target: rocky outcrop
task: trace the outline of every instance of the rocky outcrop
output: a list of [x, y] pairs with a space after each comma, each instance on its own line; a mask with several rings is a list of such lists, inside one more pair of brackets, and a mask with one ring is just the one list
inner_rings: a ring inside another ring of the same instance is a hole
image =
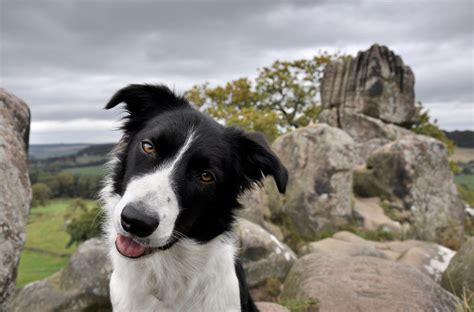
[[7, 310], [8, 301], [14, 291], [18, 263], [25, 239], [25, 229], [31, 201], [31, 189], [28, 171], [27, 155], [30, 123], [30, 112], [28, 106], [21, 100], [5, 90], [0, 88], [0, 311]]
[[350, 232], [343, 231], [335, 234], [333, 237], [310, 243], [301, 248], [300, 253], [302, 255], [313, 253], [322, 254], [322, 255], [329, 254], [336, 256], [359, 257], [357, 256], [372, 257], [382, 259], [395, 261], [409, 265], [417, 269], [431, 278], [438, 283], [441, 281], [441, 277], [455, 253], [454, 251], [438, 244], [414, 240], [381, 242], [377, 242], [366, 240]]
[[14, 311], [36, 311], [40, 312], [53, 311], [111, 311], [111, 306], [109, 296], [109, 283], [112, 267], [107, 256], [107, 249], [104, 243], [98, 239], [92, 239], [83, 243], [72, 257], [65, 269], [44, 280], [27, 284], [15, 297], [12, 306]]
[[444, 288], [461, 297], [463, 296], [465, 291], [466, 297], [474, 296], [474, 237], [470, 237], [461, 247], [450, 263], [442, 278], [442, 285]]
[[404, 64], [401, 58], [386, 47], [375, 44], [367, 51], [359, 52], [357, 57], [328, 65], [321, 83], [321, 98], [323, 109], [345, 110], [354, 113], [359, 113], [391, 123], [403, 125], [412, 123], [415, 113], [414, 76], [410, 68]]
[[258, 225], [241, 218], [237, 224], [236, 232], [239, 238], [240, 244], [240, 254], [249, 287], [259, 286], [270, 278], [276, 278], [283, 281], [296, 259], [296, 255], [289, 247], [282, 243], [274, 236]]
[[272, 183], [267, 183], [266, 187], [269, 195], [269, 205], [273, 218], [279, 218], [282, 223], [290, 226], [291, 230], [305, 239], [313, 239], [319, 232], [350, 222], [352, 215], [352, 204], [351, 200], [353, 156], [353, 140], [342, 130], [323, 124], [315, 124], [304, 128], [298, 129], [282, 136], [273, 143], [273, 149], [288, 169], [289, 175], [287, 190], [285, 195], [280, 195]]
[[413, 237], [424, 240], [438, 242], [452, 246], [458, 246], [463, 237], [464, 205], [460, 199], [455, 185], [453, 181], [453, 175], [449, 167], [447, 150], [444, 144], [437, 140], [424, 136], [405, 136], [375, 151], [368, 159], [366, 167], [355, 170], [354, 175], [354, 191], [361, 196], [378, 196], [389, 198], [395, 202], [400, 201], [401, 205], [391, 205], [392, 216], [401, 215], [404, 220], [410, 223]]
[[329, 311], [456, 311], [458, 301], [453, 295], [443, 289], [427, 275], [408, 265], [368, 254], [370, 250], [368, 246], [364, 252], [350, 255], [333, 251], [327, 247], [325, 251], [310, 253], [299, 259], [291, 269], [283, 286], [281, 299], [310, 299], [319, 300], [320, 312]]

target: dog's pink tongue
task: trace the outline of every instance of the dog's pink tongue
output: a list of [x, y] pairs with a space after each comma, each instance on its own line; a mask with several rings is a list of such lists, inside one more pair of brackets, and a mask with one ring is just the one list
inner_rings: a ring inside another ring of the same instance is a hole
[[133, 258], [139, 257], [145, 253], [146, 247], [136, 242], [129, 238], [122, 235], [118, 234], [115, 243], [116, 247], [121, 254], [128, 257]]

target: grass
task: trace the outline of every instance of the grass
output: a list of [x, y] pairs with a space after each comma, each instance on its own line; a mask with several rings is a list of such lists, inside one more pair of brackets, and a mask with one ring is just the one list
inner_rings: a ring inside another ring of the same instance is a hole
[[104, 176], [105, 174], [105, 169], [103, 165], [99, 165], [99, 166], [76, 167], [64, 169], [63, 171], [68, 172], [74, 175], [79, 175], [100, 176]]
[[[69, 240], [69, 235], [65, 232], [64, 225], [64, 218], [67, 208], [74, 199], [58, 199], [52, 201], [47, 205], [43, 207], [36, 207], [31, 210], [27, 227], [25, 249], [21, 255], [17, 279], [17, 287], [22, 287], [28, 283], [47, 277], [64, 267], [69, 258], [66, 254], [71, 254], [76, 250], [77, 246], [65, 247]], [[44, 252], [33, 251], [32, 249], [42, 249]], [[94, 201], [87, 201], [90, 205]]]
[[315, 312], [319, 311], [319, 302], [316, 300], [310, 299], [302, 300], [292, 299], [290, 300], [282, 300], [278, 302], [277, 303], [285, 307], [291, 311], [292, 312]]
[[468, 174], [466, 175], [459, 175], [455, 176], [455, 180], [456, 184], [464, 186], [470, 191], [474, 191], [474, 174]]

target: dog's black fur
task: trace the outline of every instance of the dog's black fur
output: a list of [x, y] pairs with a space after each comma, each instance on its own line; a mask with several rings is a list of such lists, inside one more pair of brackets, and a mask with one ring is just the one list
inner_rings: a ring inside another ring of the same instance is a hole
[[[236, 211], [240, 206], [238, 198], [244, 191], [261, 182], [265, 175], [273, 176], [280, 192], [285, 192], [288, 176], [287, 171], [265, 141], [261, 134], [245, 132], [233, 127], [225, 127], [192, 107], [185, 98], [176, 96], [167, 87], [156, 85], [130, 85], [116, 93], [105, 108], [110, 109], [124, 101], [128, 114], [123, 125], [124, 136], [122, 144], [126, 147], [116, 154], [121, 165], [115, 166], [112, 173], [113, 192], [122, 196], [131, 178], [151, 172], [163, 164], [172, 161], [184, 143], [189, 132], [193, 131], [195, 135], [192, 144], [183, 156], [177, 169], [173, 173], [173, 187], [178, 199], [180, 211], [174, 228], [187, 237], [203, 244], [224, 233], [232, 230]], [[248, 291], [243, 270], [240, 261], [236, 258], [235, 269], [239, 281], [242, 311], [257, 311]], [[149, 140], [156, 148], [158, 157], [150, 157], [137, 148], [143, 140]], [[205, 170], [209, 171], [214, 179], [214, 183], [204, 184], [199, 181], [199, 174]], [[171, 248], [176, 241], [172, 241], [164, 249]]]

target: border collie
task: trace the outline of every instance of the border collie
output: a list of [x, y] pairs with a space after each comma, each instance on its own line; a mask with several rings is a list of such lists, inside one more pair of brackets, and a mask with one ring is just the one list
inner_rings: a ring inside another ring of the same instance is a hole
[[258, 311], [249, 294], [243, 269], [237, 255], [237, 249], [233, 231], [236, 211], [240, 206], [238, 200], [239, 195], [256, 184], [261, 184], [263, 178], [268, 175], [273, 176], [279, 191], [284, 193], [288, 177], [287, 170], [269, 147], [261, 134], [245, 132], [234, 127], [225, 127], [192, 107], [183, 97], [177, 96], [166, 87], [158, 85], [131, 85], [118, 91], [104, 108], [110, 109], [121, 103], [125, 104], [126, 116], [122, 126], [123, 136], [114, 151], [110, 166], [110, 171], [101, 195], [107, 219], [105, 227], [113, 268], [110, 284], [111, 299], [114, 311], [217, 311]]

